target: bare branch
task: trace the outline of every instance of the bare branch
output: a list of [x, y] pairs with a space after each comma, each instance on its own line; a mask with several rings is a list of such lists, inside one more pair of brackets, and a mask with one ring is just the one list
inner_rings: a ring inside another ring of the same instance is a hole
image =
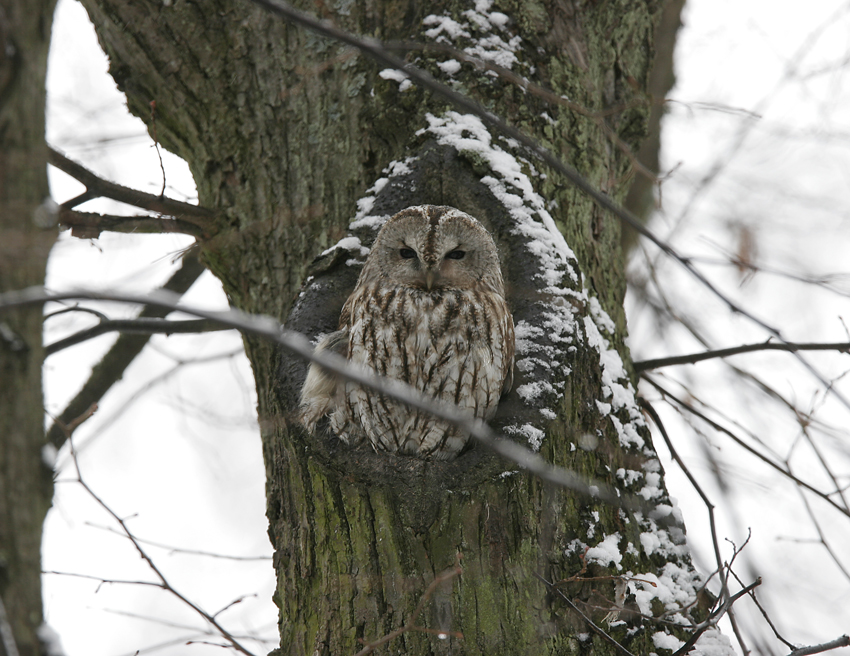
[[103, 179], [80, 164], [72, 160], [54, 148], [48, 147], [48, 162], [82, 183], [86, 188], [86, 192], [62, 205], [63, 209], [71, 209], [88, 200], [98, 197], [108, 198], [154, 212], [169, 215], [193, 224], [202, 232], [209, 233], [213, 231], [216, 214], [210, 209], [129, 188]]
[[836, 351], [844, 353], [850, 352], [850, 342], [820, 343], [806, 343], [776, 342], [766, 341], [766, 342], [736, 346], [723, 349], [712, 350], [699, 353], [639, 361], [633, 363], [635, 370], [639, 373], [647, 370], [676, 365], [691, 364], [714, 358], [723, 358], [744, 353], [773, 350], [790, 352], [805, 351]]
[[255, 656], [248, 650], [211, 615], [174, 588], [135, 538], [123, 518], [113, 511], [111, 507], [101, 498], [96, 493], [83, 479], [73, 441], [70, 432], [67, 436], [70, 447], [70, 451], [77, 477], [77, 481], [95, 502], [105, 510], [119, 525], [124, 533], [132, 543], [138, 553], [158, 579], [159, 583], [152, 583], [148, 585], [157, 585], [170, 593], [194, 611], [213, 627], [235, 649], [248, 656]]
[[[756, 606], [771, 629], [777, 639], [793, 650], [794, 646], [780, 634], [778, 630], [769, 616], [765, 608], [763, 607], [754, 591], [751, 591], [749, 595], [751, 599]], [[735, 578], [743, 587], [743, 583], [739, 577], [730, 569], [730, 572]]]
[[799, 478], [749, 445], [731, 431], [712, 420], [704, 414], [667, 390], [651, 378], [644, 376], [646, 380], [665, 396], [673, 400], [681, 408], [706, 422], [716, 430], [725, 434], [747, 451], [800, 486], [805, 488], [823, 499], [841, 513], [850, 517], [850, 510], [842, 507], [825, 493]]
[[108, 332], [120, 332], [124, 334], [142, 335], [163, 334], [188, 334], [226, 330], [228, 329], [215, 322], [206, 319], [186, 320], [170, 320], [159, 318], [138, 318], [134, 319], [111, 320], [107, 319], [92, 327], [79, 332], [48, 345], [44, 347], [45, 357]]
[[691, 650], [701, 635], [707, 630], [717, 625], [720, 619], [730, 610], [732, 605], [741, 597], [747, 594], [762, 583], [760, 578], [755, 581], [727, 599], [719, 608], [715, 610], [707, 620], [696, 627], [693, 633], [685, 644], [676, 651], [672, 656], [683, 656]]
[[180, 296], [162, 291], [146, 295], [140, 294], [80, 290], [61, 292], [50, 292], [41, 287], [32, 287], [25, 290], [0, 294], [0, 311], [40, 304], [49, 301], [84, 299], [136, 303], [159, 307], [171, 311], [178, 311], [215, 321], [222, 325], [271, 340], [301, 358], [316, 363], [342, 378], [375, 390], [389, 398], [454, 424], [469, 434], [483, 446], [548, 482], [618, 507], [636, 510], [645, 509], [647, 503], [638, 498], [624, 496], [615, 488], [603, 482], [590, 479], [549, 463], [536, 453], [509, 439], [498, 436], [485, 422], [456, 406], [436, 401], [401, 381], [380, 377], [368, 368], [353, 365], [343, 357], [326, 351], [315, 353], [311, 342], [302, 334], [281, 329], [277, 321], [269, 317], [251, 315], [235, 309], [221, 312], [191, 307], [179, 304]]
[[[89, 407], [98, 402], [117, 380], [121, 379], [125, 370], [149, 341], [150, 335], [136, 335], [122, 334], [111, 348], [93, 369], [89, 378], [81, 389], [58, 416], [58, 421], [53, 424], [47, 432], [47, 440], [59, 449], [64, 444], [66, 437], [61, 425], [66, 425], [84, 413]], [[184, 255], [181, 266], [162, 287], [163, 291], [176, 294], [178, 298], [192, 286], [205, 269], [193, 252]], [[149, 306], [144, 308], [137, 318], [164, 318], [171, 310], [167, 308]]]
[[208, 237], [206, 231], [195, 223], [182, 219], [157, 217], [145, 215], [128, 216], [106, 215], [97, 213], [81, 212], [62, 206], [59, 211], [59, 225], [71, 228], [72, 236], [85, 239], [97, 238], [103, 231], [123, 233], [146, 234], [179, 233], [186, 234], [199, 238]]
[[[801, 489], [797, 488], [798, 493], [800, 494], [801, 500], [818, 535], [820, 544], [823, 546], [832, 559], [835, 564], [845, 577], [850, 581], [850, 573], [830, 544], [806, 496]], [[786, 463], [790, 472], [790, 463]]]
[[796, 649], [790, 652], [789, 656], [807, 656], [838, 648], [850, 646], [850, 636], [846, 635], [842, 635], [841, 637], [829, 642], [814, 646], [804, 647]]
[[721, 582], [721, 598], [728, 599], [729, 594], [727, 578], [721, 554], [714, 513], [715, 507], [677, 452], [659, 416], [653, 407], [643, 399], [639, 397], [639, 402], [642, 408], [647, 412], [658, 427], [672, 457], [686, 476], [693, 487], [701, 498], [708, 511], [711, 536], [717, 568], [717, 572]]

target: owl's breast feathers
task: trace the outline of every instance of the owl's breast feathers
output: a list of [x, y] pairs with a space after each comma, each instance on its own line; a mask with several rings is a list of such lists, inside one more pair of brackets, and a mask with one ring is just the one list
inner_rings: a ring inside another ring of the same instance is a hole
[[[445, 290], [429, 293], [414, 289], [382, 289], [377, 286], [362, 286], [349, 300], [342, 318], [350, 323], [340, 328], [348, 333], [348, 356], [352, 362], [367, 365], [381, 375], [404, 381], [428, 395], [472, 411], [476, 417], [489, 419], [494, 413], [504, 386], [513, 371], [514, 335], [511, 315], [501, 295], [489, 291]], [[356, 384], [346, 383], [340, 404], [331, 415], [331, 426], [343, 440], [357, 443], [368, 437], [375, 449], [447, 458], [461, 451], [469, 437], [455, 427], [385, 398]]]

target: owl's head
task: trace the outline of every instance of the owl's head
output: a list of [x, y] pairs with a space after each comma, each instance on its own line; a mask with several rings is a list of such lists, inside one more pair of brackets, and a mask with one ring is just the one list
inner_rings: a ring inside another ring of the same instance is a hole
[[393, 216], [381, 229], [377, 236], [361, 276], [361, 281], [378, 279], [384, 283], [432, 292], [447, 289], [486, 290], [504, 294], [498, 254], [494, 241], [487, 231], [475, 218], [455, 208], [444, 206], [423, 205], [405, 209]]

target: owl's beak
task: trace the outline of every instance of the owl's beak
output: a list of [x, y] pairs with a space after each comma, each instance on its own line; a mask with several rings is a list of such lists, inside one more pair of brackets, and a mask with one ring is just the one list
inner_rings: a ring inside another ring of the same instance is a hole
[[441, 277], [440, 273], [437, 269], [429, 268], [425, 272], [425, 286], [427, 291], [431, 291], [434, 287]]

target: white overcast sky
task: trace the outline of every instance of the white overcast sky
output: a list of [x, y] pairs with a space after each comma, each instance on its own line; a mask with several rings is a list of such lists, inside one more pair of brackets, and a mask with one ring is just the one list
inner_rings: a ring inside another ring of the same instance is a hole
[[[784, 10], [769, 0], [688, 0], [676, 61], [677, 79], [663, 133], [663, 168], [673, 171], [663, 187], [663, 206], [652, 227], [686, 253], [704, 258], [707, 273], [726, 291], [795, 341], [847, 340], [848, 299], [774, 274], [743, 278], [735, 268], [712, 263], [741, 248], [742, 235], [750, 235], [758, 261], [786, 273], [847, 276], [850, 190], [850, 97], [846, 80], [850, 53], [850, 21], [846, 2], [819, 0]], [[163, 545], [148, 547], [175, 587], [212, 613], [242, 599], [219, 616], [232, 632], [247, 636], [250, 649], [265, 654], [276, 641], [276, 609], [270, 599], [275, 585], [265, 519], [264, 476], [251, 373], [235, 332], [204, 336], [156, 337], [76, 437], [83, 478], [143, 539]], [[741, 545], [752, 528], [752, 539], [740, 559], [742, 579], [764, 576], [762, 597], [779, 627], [792, 642], [812, 644], [836, 638], [850, 627], [850, 581], [817, 542], [817, 527], [827, 533], [845, 568], [850, 568], [850, 522], [813, 501], [816, 528], [795, 489], [713, 433], [699, 440], [678, 417], [658, 404], [680, 451], [717, 504], [721, 536]], [[128, 115], [84, 11], [74, 0], [59, 0], [49, 68], [48, 141], [100, 174], [123, 184], [158, 194], [162, 181], [157, 157], [142, 121]], [[170, 595], [154, 588], [55, 574], [45, 574], [45, 614], [70, 656], [116, 656], [170, 643], [158, 653], [221, 653], [219, 648], [184, 642], [203, 639], [204, 624]], [[68, 452], [60, 452], [55, 504], [48, 518], [43, 552], [45, 570], [118, 580], [153, 580], [148, 569], [108, 516], [77, 484]], [[48, 285], [55, 289], [78, 286], [146, 290], [164, 281], [175, 267], [174, 259], [192, 240], [176, 235], [130, 237], [106, 234], [95, 240], [76, 240], [63, 233], [49, 261]], [[712, 399], [802, 474], [823, 482], [818, 463], [801, 443], [798, 424], [752, 388], [733, 387], [729, 368], [717, 362], [667, 372], [664, 383]], [[649, 251], [670, 304], [695, 324], [712, 347], [765, 340], [768, 334], [730, 312], [673, 266]], [[817, 382], [788, 355], [735, 360], [805, 407], [816, 407], [823, 419], [846, 428], [850, 412], [818, 391]], [[115, 337], [107, 335], [49, 358], [44, 368], [48, 411], [60, 412]], [[702, 350], [694, 336], [675, 326], [659, 334], [650, 313], [633, 299], [629, 302], [631, 341], [636, 359]], [[666, 464], [670, 491], [681, 503], [698, 564], [711, 568], [705, 510], [675, 465]], [[164, 153], [169, 196], [194, 202], [194, 184], [184, 162]], [[850, 441], [844, 432], [823, 436], [824, 452], [848, 485]], [[223, 309], [227, 303], [216, 279], [206, 273], [185, 300]], [[46, 322], [46, 344], [94, 321], [86, 315], [66, 314]], [[83, 190], [65, 175], [51, 169], [52, 195], [60, 203]], [[741, 602], [742, 621], [764, 641], [771, 634], [752, 607]], [[843, 374], [840, 357], [810, 357], [828, 379]], [[172, 551], [169, 547], [257, 559], [235, 560]], [[90, 211], [129, 212], [112, 202], [86, 204]], [[98, 307], [112, 316], [132, 316], [135, 308]], [[722, 490], [711, 471], [722, 470], [733, 484]], [[639, 257], [632, 266], [637, 277], [647, 270]], [[646, 387], [644, 394], [655, 402], [659, 395]]]

